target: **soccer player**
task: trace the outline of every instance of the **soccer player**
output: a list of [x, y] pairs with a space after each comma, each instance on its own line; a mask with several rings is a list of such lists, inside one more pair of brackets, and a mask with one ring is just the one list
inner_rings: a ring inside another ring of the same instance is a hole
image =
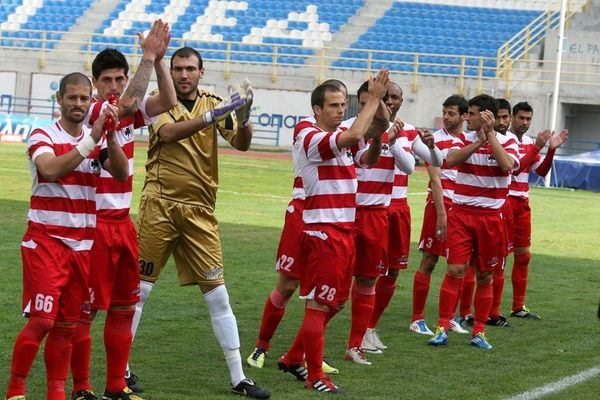
[[[176, 95], [163, 59], [170, 39], [168, 25], [157, 19], [146, 37], [140, 36], [140, 42], [143, 52], [139, 67], [128, 86], [129, 65], [124, 55], [115, 49], [107, 48], [97, 55], [92, 64], [93, 84], [98, 91], [88, 114], [89, 123], [93, 123], [112, 95], [120, 98], [120, 112], [122, 116], [117, 127], [117, 137], [128, 158], [129, 172], [126, 182], [119, 182], [105, 170], [101, 172], [96, 195], [97, 221], [94, 244], [91, 251], [91, 263], [89, 284], [92, 310], [90, 315], [83, 315], [73, 337], [73, 356], [71, 362], [73, 381], [72, 400], [93, 400], [97, 398], [93, 393], [89, 377], [91, 346], [90, 326], [99, 309], [107, 311], [104, 329], [104, 344], [106, 352], [106, 385], [103, 399], [141, 399], [137, 396], [129, 394], [133, 389], [126, 386], [125, 373], [132, 340], [131, 327], [136, 304], [139, 298], [139, 287], [140, 283], [136, 231], [129, 214], [132, 191], [134, 144], [134, 130], [152, 123], [152, 118], [176, 105]], [[152, 97], [145, 95], [153, 67], [156, 72], [160, 92]]]
[[467, 128], [469, 132], [456, 138], [453, 146], [449, 149], [446, 161], [449, 168], [458, 165], [458, 170], [454, 191], [453, 204], [448, 216], [447, 235], [451, 240], [447, 241], [447, 271], [440, 290], [439, 305], [439, 322], [434, 336], [429, 340], [429, 344], [437, 346], [447, 344], [450, 319], [452, 318], [462, 284], [463, 276], [468, 263], [475, 269], [477, 284], [475, 295], [475, 319], [471, 344], [482, 349], [491, 350], [492, 348], [484, 334], [492, 303], [492, 277], [495, 268], [501, 268], [505, 252], [504, 225], [502, 221], [501, 208], [506, 200], [511, 171], [519, 167], [518, 147], [516, 141], [495, 131], [494, 126], [498, 108], [498, 101], [489, 95], [479, 95], [468, 101]]
[[[290, 349], [279, 361], [280, 368], [297, 376], [299, 380], [304, 380], [307, 388], [326, 393], [342, 393], [340, 389], [327, 378], [322, 369], [325, 328], [328, 322], [343, 306], [349, 295], [355, 249], [352, 231], [355, 219], [357, 185], [355, 163], [361, 156], [352, 154], [351, 147], [357, 144], [368, 130], [376, 114], [380, 135], [387, 127], [387, 121], [380, 118], [386, 115], [385, 105], [381, 100], [385, 95], [390, 73], [384, 69], [374, 78], [370, 78], [367, 103], [349, 128], [341, 127], [346, 103], [345, 95], [337, 85], [323, 84], [314, 89], [311, 96], [311, 103], [316, 121], [315, 126], [308, 126], [299, 133], [297, 140], [303, 140], [299, 162], [306, 198], [303, 213], [304, 229], [301, 240], [302, 260], [300, 295], [306, 302], [303, 323]], [[298, 376], [293, 372], [304, 363], [305, 357], [308, 370], [307, 376]]]
[[142, 278], [140, 300], [137, 305], [133, 328], [135, 333], [144, 306], [168, 258], [174, 255], [180, 285], [198, 285], [208, 306], [214, 332], [224, 353], [230, 374], [233, 392], [255, 398], [266, 399], [271, 395], [244, 375], [239, 349], [240, 345], [236, 319], [231, 309], [227, 290], [224, 284], [222, 254], [217, 222], [213, 214], [218, 186], [217, 157], [217, 133], [238, 150], [245, 151], [249, 148], [252, 137], [252, 126], [249, 120], [252, 97], [252, 89], [247, 82], [242, 89], [244, 98], [234, 94], [228, 103], [222, 104], [223, 99], [216, 94], [199, 89], [198, 84], [204, 73], [201, 55], [194, 48], [184, 47], [173, 52], [170, 69], [178, 100], [177, 106], [160, 115], [157, 122], [150, 126], [148, 158], [137, 223], [139, 250], [139, 264]]
[[[397, 168], [396, 169], [390, 204], [388, 208], [389, 234], [387, 275], [378, 277], [375, 290], [375, 304], [362, 345], [362, 350], [374, 352], [388, 348], [380, 339], [376, 327], [383, 313], [389, 304], [395, 291], [397, 278], [400, 270], [407, 269], [410, 244], [410, 236], [411, 226], [410, 209], [407, 201], [408, 181], [408, 174]], [[406, 150], [413, 152], [424, 161], [432, 165], [438, 166], [442, 165], [442, 155], [440, 151], [435, 145], [432, 137], [425, 144], [416, 128], [410, 124], [404, 123], [401, 135]], [[386, 104], [390, 110], [390, 123], [396, 121], [397, 115], [403, 101], [403, 90], [395, 83], [391, 82], [388, 88], [388, 99]]]
[[[378, 277], [386, 275], [387, 269], [388, 237], [388, 223], [387, 208], [390, 202], [396, 166], [404, 172], [410, 174], [414, 170], [415, 160], [411, 153], [405, 149], [406, 137], [397, 139], [402, 129], [402, 121], [395, 121], [383, 135], [375, 135], [371, 128], [353, 149], [354, 153], [368, 149], [363, 156], [368, 162], [361, 168], [356, 169], [358, 185], [356, 200], [357, 207], [354, 234], [356, 253], [353, 276], [351, 322], [350, 332], [345, 359], [358, 364], [367, 365], [371, 364], [364, 355], [362, 344], [375, 303], [375, 287]], [[358, 89], [359, 113], [368, 101], [368, 80]], [[369, 351], [381, 353], [377, 348], [368, 347]], [[376, 165], [372, 162], [378, 159]]]
[[[302, 215], [305, 196], [298, 160], [300, 151], [302, 151], [301, 141], [296, 140], [300, 132], [307, 127], [313, 126], [316, 122], [315, 118], [312, 116], [299, 122], [294, 129], [293, 137], [292, 158], [294, 166], [294, 177], [292, 199], [288, 205], [276, 257], [276, 264], [275, 268], [279, 277], [276, 287], [272, 290], [266, 300], [262, 316], [256, 347], [247, 359], [248, 365], [258, 368], [262, 368], [267, 354], [270, 348], [270, 342], [284, 315], [287, 304], [299, 285], [300, 266], [300, 240], [303, 227]], [[324, 85], [337, 85], [347, 98], [347, 89], [344, 83], [338, 80], [331, 79], [323, 82]], [[326, 374], [339, 373], [337, 369], [330, 366], [324, 361], [323, 368]]]
[[28, 216], [28, 228], [21, 245], [23, 265], [23, 307], [29, 321], [17, 336], [13, 350], [11, 369], [6, 398], [10, 400], [25, 399], [26, 380], [42, 340], [47, 336], [44, 351], [47, 379], [47, 400], [64, 400], [66, 396], [65, 387], [71, 355], [71, 339], [82, 310], [89, 313], [88, 292], [88, 279], [90, 256], [96, 222], [95, 191], [101, 165], [121, 181], [127, 179], [128, 173], [127, 159], [113, 130], [106, 133], [106, 151], [100, 152], [105, 120], [109, 117], [116, 121], [118, 117], [116, 108], [109, 106], [97, 119], [90, 132], [83, 123], [91, 103], [92, 85], [86, 76], [76, 72], [61, 78], [57, 99], [61, 112], [60, 120], [46, 127], [34, 130], [28, 140], [27, 151], [33, 178], [31, 201]]
[[[531, 242], [531, 212], [529, 204], [529, 187], [528, 182], [530, 169], [534, 171], [541, 176], [545, 176], [551, 168], [553, 159], [556, 149], [562, 145], [568, 138], [568, 130], [563, 130], [558, 136], [547, 130], [540, 133], [534, 143], [531, 137], [525, 135], [529, 128], [533, 114], [533, 108], [526, 102], [519, 102], [513, 108], [511, 130], [517, 138], [519, 147], [519, 154], [521, 158], [521, 166], [512, 176], [512, 180], [509, 189], [509, 200], [512, 213], [512, 241], [514, 245], [514, 257], [512, 273], [513, 297], [511, 316], [521, 318], [540, 319], [539, 315], [528, 310], [525, 304], [529, 262], [531, 258], [530, 248]], [[539, 153], [548, 142], [548, 150], [543, 160]]]
[[[444, 161], [441, 167], [427, 165], [427, 171], [430, 178], [419, 245], [419, 250], [423, 253], [419, 268], [414, 274], [412, 314], [410, 330], [419, 334], [434, 335], [425, 322], [424, 310], [430, 287], [431, 275], [435, 268], [440, 257], [446, 257], [447, 223], [448, 211], [452, 205], [452, 201], [457, 171], [457, 167], [449, 167], [445, 161], [449, 150], [452, 146], [455, 138], [464, 133], [463, 129], [464, 121], [468, 108], [466, 99], [458, 95], [454, 95], [447, 98], [443, 104], [443, 128], [434, 133], [435, 143], [442, 153]], [[449, 329], [461, 333], [467, 333], [456, 320], [451, 319]]]

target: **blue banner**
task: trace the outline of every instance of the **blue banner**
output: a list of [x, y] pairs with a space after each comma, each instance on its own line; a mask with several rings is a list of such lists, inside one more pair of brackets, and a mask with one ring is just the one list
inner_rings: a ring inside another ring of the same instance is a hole
[[0, 142], [25, 142], [33, 130], [39, 127], [43, 127], [54, 123], [51, 119], [42, 118], [34, 116], [7, 114], [0, 113]]

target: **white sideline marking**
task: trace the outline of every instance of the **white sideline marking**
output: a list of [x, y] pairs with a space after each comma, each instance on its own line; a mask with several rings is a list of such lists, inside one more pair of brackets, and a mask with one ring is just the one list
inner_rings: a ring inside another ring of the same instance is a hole
[[581, 371], [577, 374], [564, 378], [554, 383], [539, 387], [509, 398], [506, 400], [532, 400], [540, 398], [553, 393], [561, 391], [569, 387], [573, 386], [590, 379], [600, 374], [600, 366]]

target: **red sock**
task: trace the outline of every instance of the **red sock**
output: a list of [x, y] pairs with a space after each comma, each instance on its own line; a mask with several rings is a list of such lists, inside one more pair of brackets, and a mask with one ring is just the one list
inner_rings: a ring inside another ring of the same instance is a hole
[[413, 294], [412, 317], [411, 321], [414, 321], [424, 319], [424, 310], [430, 287], [431, 275], [427, 275], [417, 270], [414, 275], [413, 288]]
[[290, 364], [302, 364], [304, 361], [304, 342], [302, 333], [302, 326], [301, 326], [292, 344], [288, 350], [285, 354], [285, 361]]
[[514, 254], [514, 261], [512, 273], [513, 297], [512, 311], [517, 311], [521, 309], [525, 306], [525, 300], [528, 277], [528, 267], [532, 253], [526, 252], [528, 253]]
[[327, 316], [326, 312], [309, 308], [306, 308], [301, 330], [304, 343], [306, 361], [308, 372], [307, 381], [312, 382], [325, 377], [322, 368], [322, 364], [324, 348], [325, 321]]
[[496, 318], [501, 315], [501, 309], [500, 311], [503, 295], [503, 291], [505, 279], [504, 276], [504, 270], [505, 260], [504, 260], [501, 268], [497, 268], [494, 270], [493, 281], [493, 300], [490, 313], [490, 317]]
[[75, 329], [72, 339], [72, 344], [73, 348], [72, 353], [72, 357], [70, 363], [71, 371], [73, 382], [73, 393], [76, 393], [82, 390], [91, 390], [92, 388], [90, 381], [90, 361], [92, 340], [90, 334], [91, 323], [92, 321], [90, 315], [82, 315], [82, 316]]
[[449, 329], [449, 325], [450, 321], [453, 317], [456, 304], [462, 284], [463, 278], [459, 278], [446, 274], [441, 286], [439, 301], [439, 317], [438, 326], [443, 327], [447, 332]]
[[378, 278], [375, 288], [375, 301], [374, 306], [370, 320], [368, 324], [368, 328], [375, 328], [385, 309], [388, 307], [395, 292], [396, 286], [397, 275], [391, 275], [389, 276], [382, 276]]
[[51, 329], [54, 323], [52, 319], [43, 318], [32, 315], [17, 337], [14, 344], [11, 365], [11, 372], [7, 389], [6, 398], [10, 398], [19, 395], [24, 396], [26, 393], [25, 385], [28, 374], [34, 361], [41, 342]]
[[117, 393], [124, 389], [126, 385], [124, 377], [133, 337], [132, 338], [131, 327], [134, 314], [134, 310], [109, 310], [105, 321], [104, 334], [104, 341], [106, 352], [106, 387], [109, 392], [113, 393]]
[[460, 316], [464, 317], [472, 314], [472, 309], [473, 293], [475, 285], [475, 275], [474, 271], [472, 267], [468, 267], [465, 271], [464, 280], [462, 288], [462, 292], [460, 298]]
[[341, 310], [337, 309], [330, 308], [329, 312], [327, 314], [325, 321], [325, 327], [327, 327], [327, 326], [330, 321], [330, 320]]
[[66, 396], [65, 384], [68, 377], [72, 348], [71, 340], [75, 329], [75, 324], [68, 326], [55, 324], [48, 334], [44, 349], [44, 356], [46, 368], [47, 380], [47, 400], [64, 400]]
[[256, 343], [256, 348], [261, 347], [268, 351], [270, 348], [270, 341], [279, 325], [285, 313], [286, 306], [290, 298], [282, 295], [277, 289], [273, 289], [265, 303], [258, 339]]
[[485, 324], [490, 314], [493, 298], [493, 287], [492, 283], [484, 284], [478, 282], [475, 294], [475, 308], [473, 334], [474, 335], [485, 332]]
[[353, 348], [361, 348], [362, 340], [365, 334], [374, 309], [375, 299], [375, 286], [364, 286], [355, 282], [352, 289], [351, 327], [350, 331], [350, 335], [348, 343], [348, 349]]

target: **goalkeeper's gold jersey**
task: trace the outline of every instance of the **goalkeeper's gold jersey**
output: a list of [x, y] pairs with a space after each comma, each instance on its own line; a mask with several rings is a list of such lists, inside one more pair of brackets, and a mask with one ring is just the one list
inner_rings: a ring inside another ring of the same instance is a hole
[[180, 101], [175, 107], [159, 116], [157, 121], [149, 127], [149, 141], [148, 158], [146, 164], [146, 176], [142, 194], [205, 207], [214, 210], [218, 185], [217, 132], [230, 143], [237, 132], [237, 122], [230, 116], [216, 124], [212, 124], [190, 137], [173, 143], [166, 143], [159, 140], [159, 131], [163, 125], [199, 118], [207, 111], [217, 106], [223, 100], [217, 95], [207, 91], [199, 90], [193, 109], [190, 113]]

